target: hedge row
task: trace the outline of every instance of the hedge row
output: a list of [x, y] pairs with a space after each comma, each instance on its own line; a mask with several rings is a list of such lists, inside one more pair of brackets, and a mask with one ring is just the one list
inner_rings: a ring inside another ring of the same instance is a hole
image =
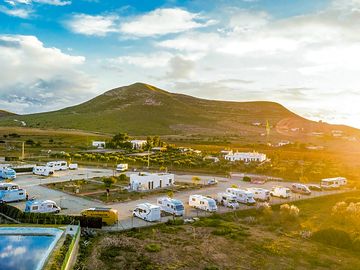
[[1, 213], [22, 223], [39, 224], [78, 224], [79, 221], [81, 227], [98, 228], [102, 228], [102, 219], [97, 217], [72, 216], [70, 215], [56, 215], [48, 213], [26, 213], [13, 206], [5, 204], [0, 204], [0, 213]]

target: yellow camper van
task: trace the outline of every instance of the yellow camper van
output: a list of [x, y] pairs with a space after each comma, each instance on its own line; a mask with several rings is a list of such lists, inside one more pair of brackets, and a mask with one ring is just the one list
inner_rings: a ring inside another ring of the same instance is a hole
[[106, 224], [107, 225], [112, 225], [118, 222], [118, 211], [114, 209], [110, 208], [101, 208], [95, 207], [97, 208], [89, 208], [82, 211], [81, 210], [81, 214], [82, 216], [93, 217], [100, 217], [102, 218], [102, 222]]

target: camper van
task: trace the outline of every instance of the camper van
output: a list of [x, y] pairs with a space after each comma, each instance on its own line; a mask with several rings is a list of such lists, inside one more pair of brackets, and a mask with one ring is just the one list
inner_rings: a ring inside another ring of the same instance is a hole
[[35, 200], [26, 201], [25, 212], [34, 213], [59, 213], [61, 209], [61, 208], [57, 206], [57, 205], [54, 201], [50, 200], [39, 201]]
[[275, 197], [286, 198], [290, 198], [291, 196], [291, 192], [289, 188], [283, 187], [273, 187], [271, 191], [270, 190], [270, 195]]
[[98, 217], [102, 218], [102, 222], [110, 226], [118, 222], [118, 211], [114, 209], [110, 208], [106, 208], [97, 207], [93, 208], [89, 208], [82, 211], [81, 210], [81, 214], [82, 216], [91, 217]]
[[223, 205], [223, 206], [235, 209], [239, 208], [239, 204], [236, 199], [236, 196], [230, 193], [222, 192], [224, 193], [218, 193], [217, 196], [216, 200], [218, 204]]
[[183, 216], [184, 214], [184, 207], [183, 203], [179, 200], [174, 199], [167, 197], [162, 197], [157, 199], [157, 203], [160, 207], [161, 209], [161, 211], [177, 216]]
[[133, 211], [133, 216], [144, 220], [147, 221], [153, 222], [154, 221], [160, 221], [161, 219], [161, 208], [158, 206], [153, 204], [147, 203], [143, 203], [136, 206], [136, 207]]
[[241, 203], [249, 205], [252, 205], [256, 203], [255, 199], [254, 198], [254, 194], [251, 192], [246, 190], [235, 188], [227, 188], [225, 192], [230, 193], [236, 196], [236, 200]]
[[19, 188], [19, 186], [15, 184], [9, 183], [1, 183], [0, 186], [0, 201], [1, 203], [6, 202], [11, 202], [25, 200], [26, 198], [26, 190]]
[[67, 170], [68, 168], [67, 162], [65, 161], [51, 161], [53, 162], [49, 162], [45, 165], [48, 167], [51, 167], [55, 170], [53, 171], [58, 171]]
[[347, 179], [343, 177], [337, 177], [333, 178], [329, 178], [323, 179], [321, 181], [321, 188], [326, 189], [336, 189], [347, 184]]
[[200, 195], [191, 195], [189, 198], [189, 206], [202, 210], [210, 212], [215, 212], [217, 211], [217, 207], [216, 202], [214, 199]]
[[7, 167], [3, 167], [1, 168], [0, 169], [0, 179], [10, 179], [12, 180], [16, 178], [16, 174], [15, 170], [11, 169], [13, 168]]
[[270, 195], [270, 191], [266, 189], [254, 187], [250, 187], [252, 188], [247, 188], [246, 190], [253, 193], [254, 197], [255, 200], [260, 201], [269, 201], [271, 196]]
[[33, 169], [33, 174], [43, 176], [50, 176], [54, 174], [54, 170], [53, 167], [43, 166], [35, 166]]
[[127, 171], [128, 169], [128, 164], [118, 164], [116, 168], [116, 171], [121, 172]]
[[311, 191], [307, 186], [302, 184], [295, 183], [291, 185], [291, 190], [293, 193], [297, 193], [307, 195], [311, 195]]
[[78, 164], [76, 163], [70, 163], [68, 167], [70, 171], [71, 170], [77, 170], [78, 168]]

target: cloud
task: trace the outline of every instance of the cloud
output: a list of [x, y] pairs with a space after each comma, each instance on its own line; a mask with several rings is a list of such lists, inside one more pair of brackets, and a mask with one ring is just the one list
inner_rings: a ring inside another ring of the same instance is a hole
[[178, 33], [193, 29], [204, 27], [214, 23], [214, 21], [207, 21], [198, 14], [189, 12], [183, 9], [177, 8], [165, 8], [161, 9], [157, 9], [147, 14], [132, 18], [129, 22], [123, 23], [120, 27], [120, 31], [125, 34], [132, 36], [144, 37], [149, 36], [163, 35], [173, 33]]
[[138, 54], [107, 59], [107, 63], [111, 65], [112, 66], [119, 66], [124, 65], [124, 64], [137, 66], [142, 68], [146, 68], [165, 67], [168, 63], [172, 56], [172, 54], [167, 52], [156, 52], [158, 53], [150, 54]]
[[0, 105], [2, 108], [21, 113], [25, 111], [30, 112], [35, 111], [52, 110], [70, 104], [76, 100], [83, 100], [85, 95], [92, 91], [94, 84], [93, 79], [80, 70], [85, 61], [85, 57], [68, 55], [56, 48], [46, 48], [43, 43], [34, 36], [8, 35], [0, 35], [0, 62], [3, 63], [0, 75], [0, 80], [2, 83], [0, 87]]
[[190, 77], [192, 72], [193, 72], [195, 65], [193, 61], [185, 59], [181, 57], [177, 56], [174, 56], [169, 62], [169, 64], [170, 70], [167, 72], [166, 77], [171, 79], [185, 79]]
[[33, 10], [29, 8], [21, 8], [11, 7], [9, 8], [5, 6], [0, 6], [0, 12], [8, 15], [11, 16], [25, 19], [30, 17], [30, 16], [33, 12]]
[[14, 6], [18, 4], [23, 4], [30, 5], [33, 3], [44, 4], [58, 6], [62, 6], [69, 5], [73, 2], [66, 0], [5, 0], [5, 2], [9, 4]]
[[90, 36], [105, 36], [109, 33], [117, 31], [116, 25], [117, 17], [112, 15], [108, 16], [96, 15], [95, 16], [83, 14], [76, 14], [68, 21], [64, 23], [68, 28], [70, 30], [75, 33], [82, 34]]

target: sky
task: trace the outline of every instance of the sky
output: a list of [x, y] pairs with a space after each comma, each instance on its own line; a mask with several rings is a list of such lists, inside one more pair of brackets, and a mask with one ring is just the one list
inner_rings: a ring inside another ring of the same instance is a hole
[[279, 102], [294, 112], [311, 119], [360, 127], [360, 0], [195, 0], [191, 1], [169, 0], [0, 0], [0, 108], [22, 114], [53, 110], [80, 103], [113, 88], [138, 82], [144, 82], [169, 91], [209, 99], [240, 101], [264, 100]]

